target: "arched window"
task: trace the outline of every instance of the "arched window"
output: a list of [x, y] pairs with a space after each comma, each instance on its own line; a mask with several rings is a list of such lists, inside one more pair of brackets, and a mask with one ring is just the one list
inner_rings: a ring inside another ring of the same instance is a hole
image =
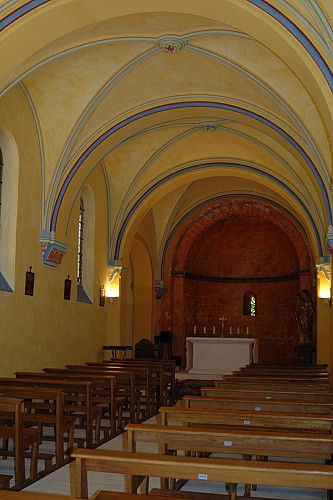
[[77, 283], [78, 285], [82, 285], [83, 260], [83, 253], [84, 231], [84, 201], [81, 195], [80, 200], [80, 205], [78, 223], [78, 244], [77, 267]]
[[256, 316], [257, 312], [257, 306], [256, 295], [252, 292], [246, 292], [243, 297], [243, 315], [248, 316]]
[[2, 200], [2, 193], [3, 175], [3, 168], [4, 166], [3, 161], [3, 157], [1, 147], [0, 149], [0, 226], [1, 224], [1, 218]]
[[80, 196], [80, 200], [77, 226], [78, 234], [77, 261], [77, 300], [81, 302], [92, 303], [93, 297], [94, 256], [95, 221], [95, 204], [93, 192], [90, 187], [86, 185], [83, 188]]
[[0, 291], [13, 292], [15, 285], [16, 244], [17, 215], [18, 211], [18, 190], [19, 168], [19, 159], [17, 147], [13, 136], [7, 131], [0, 129]]

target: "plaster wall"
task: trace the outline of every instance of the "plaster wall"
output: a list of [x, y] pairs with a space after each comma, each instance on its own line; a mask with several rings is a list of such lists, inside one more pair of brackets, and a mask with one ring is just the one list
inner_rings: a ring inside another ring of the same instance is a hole
[[[85, 304], [76, 300], [77, 227], [78, 202], [75, 193], [69, 193], [73, 202], [68, 204], [72, 210], [72, 216], [67, 211], [67, 240], [62, 242], [69, 246], [60, 267], [56, 268], [43, 264], [40, 243], [41, 214], [42, 169], [35, 123], [26, 100], [18, 90], [13, 90], [11, 106], [7, 106], [7, 96], [1, 102], [2, 126], [15, 137], [18, 150], [19, 166], [18, 208], [16, 239], [16, 256], [14, 293], [0, 291], [0, 321], [1, 343], [0, 356], [1, 376], [12, 376], [15, 371], [23, 370], [31, 371], [40, 370], [46, 366], [64, 366], [68, 363], [82, 362], [91, 359], [100, 359], [103, 355], [101, 346], [105, 343], [109, 310], [99, 306], [99, 288], [106, 279], [107, 247], [107, 232], [105, 226], [107, 205], [104, 178], [101, 169], [96, 169], [89, 179], [89, 184], [93, 192], [99, 191], [99, 197], [95, 196], [95, 231], [98, 236], [95, 241], [93, 291], [93, 304]], [[25, 276], [30, 267], [35, 274], [34, 296], [25, 295]], [[64, 300], [64, 280], [69, 275], [72, 281], [71, 300]], [[11, 168], [6, 162], [5, 157], [5, 168]]]

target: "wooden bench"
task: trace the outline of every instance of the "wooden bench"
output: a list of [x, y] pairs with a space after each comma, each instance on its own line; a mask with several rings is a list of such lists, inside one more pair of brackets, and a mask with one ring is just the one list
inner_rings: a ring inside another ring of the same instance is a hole
[[201, 426], [223, 426], [224, 428], [253, 429], [259, 430], [263, 428], [274, 430], [292, 432], [324, 433], [331, 434], [333, 423], [333, 415], [310, 414], [254, 411], [228, 410], [223, 410], [212, 408], [191, 408], [169, 407], [161, 407], [157, 418], [157, 422], [162, 425], [178, 424], [190, 426], [192, 425]]
[[[172, 499], [181, 500], [228, 500], [228, 496], [219, 494], [189, 492], [185, 491], [177, 491], [163, 490], [155, 488], [148, 493], [148, 497], [144, 495], [147, 500], [174, 500]], [[141, 499], [136, 494], [119, 492], [107, 491], [99, 491], [93, 498], [93, 500], [136, 500]], [[269, 500], [267, 499], [261, 499], [262, 500]]]
[[100, 438], [100, 425], [102, 410], [102, 406], [93, 404], [92, 397], [93, 382], [81, 380], [63, 380], [59, 379], [53, 380], [48, 379], [44, 380], [40, 378], [22, 378], [0, 378], [0, 385], [8, 385], [26, 386], [44, 388], [48, 387], [61, 389], [64, 394], [63, 411], [70, 417], [75, 417], [75, 427], [85, 430], [86, 447], [91, 447], [98, 446], [102, 442]]
[[328, 368], [328, 364], [290, 364], [282, 365], [270, 364], [250, 363], [241, 368], [246, 371], [255, 370], [268, 371], [272, 370], [281, 372], [288, 371], [297, 372], [295, 373], [304, 372], [309, 372], [313, 373], [322, 371], [327, 372]]
[[257, 379], [249, 377], [235, 377], [227, 380], [218, 380], [214, 381], [215, 387], [219, 389], [223, 389], [227, 387], [243, 389], [268, 389], [288, 391], [289, 390], [313, 392], [332, 392], [332, 386], [326, 383], [304, 382], [299, 382], [295, 381], [291, 382], [283, 381], [276, 379], [269, 379], [265, 377], [258, 377]]
[[[125, 398], [127, 405], [129, 408], [129, 421], [138, 423], [141, 420], [140, 415], [141, 408], [140, 404], [141, 400], [142, 379], [138, 381], [138, 376], [134, 370], [118, 370], [106, 369], [105, 375], [116, 377], [117, 391], [117, 396]], [[98, 375], [103, 373], [103, 370], [93, 369], [95, 368], [82, 365], [68, 365], [66, 369], [83, 375], [86, 374]], [[46, 368], [44, 369], [46, 372], [50, 369]], [[56, 372], [57, 369], [51, 369]], [[150, 391], [149, 387], [145, 389]]]
[[[177, 452], [203, 453], [207, 454], [218, 453], [236, 455], [241, 455], [246, 459], [251, 459], [255, 455], [257, 459], [266, 460], [270, 457], [309, 459], [307, 460], [319, 459], [326, 463], [330, 463], [333, 455], [333, 434], [322, 434], [271, 432], [250, 429], [242, 430], [195, 427], [136, 424], [128, 424], [126, 428], [125, 441], [127, 451], [136, 452], [138, 443], [156, 443], [160, 454], [167, 454]], [[246, 485], [246, 492], [250, 495], [251, 485]]]
[[[92, 403], [99, 404], [107, 408], [107, 412], [103, 412], [103, 418], [107, 414], [109, 417], [109, 422], [108, 437], [109, 439], [117, 435], [123, 429], [122, 420], [122, 411], [124, 400], [116, 397], [116, 376], [94, 375], [86, 374], [84, 379], [90, 382], [93, 381], [92, 396]], [[16, 372], [15, 374], [16, 378], [35, 378], [55, 380], [71, 380], [69, 379], [83, 380], [82, 375], [65, 369], [63, 374], [58, 372], [54, 373], [49, 369], [45, 369], [45, 372]]]
[[[114, 370], [133, 370], [138, 373], [142, 370], [149, 370], [149, 374], [150, 384], [152, 388], [151, 395], [151, 408], [150, 412], [151, 416], [156, 413], [157, 409], [159, 406], [168, 404], [167, 392], [168, 384], [168, 378], [163, 364], [153, 364], [149, 362], [125, 362], [125, 360], [113, 360], [115, 361], [103, 362], [87, 362], [86, 366], [103, 370], [113, 369]], [[144, 387], [142, 389], [144, 392]]]
[[295, 389], [277, 389], [269, 387], [256, 388], [248, 387], [243, 384], [239, 387], [232, 386], [216, 387], [201, 387], [201, 395], [206, 396], [214, 396], [253, 397], [264, 399], [278, 399], [301, 400], [306, 401], [329, 402], [333, 401], [333, 391], [306, 391]]
[[72, 497], [63, 495], [47, 493], [32, 492], [23, 490], [21, 491], [7, 491], [1, 490], [0, 496], [1, 500], [70, 500], [74, 498]]
[[250, 383], [252, 384], [256, 382], [266, 384], [277, 384], [308, 385], [317, 387], [318, 386], [320, 387], [324, 386], [330, 388], [331, 387], [329, 377], [328, 375], [324, 377], [314, 377], [310, 375], [307, 376], [303, 375], [304, 376], [298, 375], [299, 376], [291, 375], [273, 375], [269, 373], [265, 374], [250, 374], [241, 373], [243, 374], [222, 375], [222, 380], [219, 379], [213, 382], [216, 383], [220, 383], [224, 381], [237, 382], [237, 383], [241, 382]]
[[303, 369], [295, 370], [286, 369], [282, 370], [272, 369], [247, 369], [243, 367], [236, 371], [232, 371], [232, 376], [245, 376], [250, 377], [267, 376], [271, 378], [278, 377], [276, 378], [285, 377], [291, 377], [294, 379], [301, 379], [305, 377], [311, 377], [312, 380], [321, 379], [329, 380], [329, 374], [327, 370], [316, 371], [312, 370]]
[[325, 434], [272, 432], [262, 430], [240, 429], [242, 430], [229, 429], [194, 427], [139, 424], [129, 424], [125, 427], [126, 451], [137, 452], [137, 443], [142, 442], [156, 443], [159, 447], [159, 453], [164, 454], [174, 451], [217, 453], [251, 455], [274, 457], [313, 459], [318, 459], [330, 462], [333, 454], [333, 434]]
[[[109, 366], [103, 363], [87, 363], [81, 366], [84, 370], [94, 373], [107, 375], [111, 373], [120, 374], [128, 372], [135, 372], [135, 389], [140, 392], [140, 411], [141, 415], [140, 419], [144, 420], [149, 418], [155, 414], [157, 410], [157, 394], [159, 393], [160, 385], [160, 380], [157, 379], [155, 371], [154, 372], [150, 366], [134, 366], [128, 367], [120, 365], [115, 365]], [[119, 390], [124, 392], [125, 387], [120, 385], [121, 381], [119, 379], [118, 387], [119, 385]], [[76, 365], [68, 365], [72, 367]]]
[[118, 364], [123, 367], [140, 366], [151, 366], [154, 371], [156, 371], [157, 375], [161, 382], [161, 391], [159, 392], [158, 407], [164, 405], [173, 405], [175, 402], [176, 394], [175, 387], [176, 383], [175, 370], [176, 365], [174, 360], [164, 360], [152, 358], [153, 359], [129, 358], [122, 360], [103, 360], [103, 364], [111, 366]]
[[[333, 402], [323, 402], [281, 399], [268, 399], [252, 397], [245, 397], [241, 395], [238, 397], [228, 396], [195, 396], [185, 395], [182, 400], [180, 406], [185, 407], [196, 407], [194, 406], [203, 407], [207, 406], [228, 410], [226, 409], [253, 411], [272, 411], [279, 412], [321, 414], [333, 414]], [[203, 398], [204, 404], [200, 405], [201, 398]], [[198, 405], [195, 403], [199, 401]]]
[[[39, 430], [44, 426], [51, 426], [54, 430], [55, 452], [55, 466], [60, 466], [67, 462], [73, 449], [74, 431], [75, 418], [65, 415], [64, 408], [64, 395], [63, 390], [59, 388], [43, 387], [35, 387], [31, 385], [20, 385], [16, 379], [11, 379], [13, 383], [6, 385], [0, 385], [0, 393], [6, 397], [11, 397], [23, 399], [26, 407], [33, 410], [33, 412], [25, 413], [23, 417], [24, 423], [27, 425], [37, 426]], [[39, 458], [44, 459], [46, 469], [50, 469], [52, 465], [53, 454], [39, 454]], [[41, 412], [41, 401], [47, 401], [44, 405]], [[65, 439], [66, 435], [68, 442], [67, 447], [64, 447]], [[45, 405], [49, 411], [45, 413]], [[45, 440], [45, 435], [41, 437]]]
[[[21, 487], [26, 483], [25, 472], [25, 457], [30, 458], [30, 480], [32, 480], [37, 476], [38, 456], [41, 431], [37, 429], [32, 429], [24, 426], [24, 403], [23, 399], [6, 397], [0, 397], [0, 418], [1, 422], [0, 429], [0, 437], [4, 445], [0, 450], [0, 454], [3, 458], [14, 457], [14, 473], [15, 487]], [[9, 450], [8, 441], [12, 440], [12, 446]], [[9, 482], [5, 481], [4, 487], [9, 487]], [[31, 452], [27, 454], [26, 450], [31, 448]]]
[[271, 486], [306, 488], [329, 490], [333, 489], [333, 466], [324, 464], [281, 462], [262, 462], [223, 458], [209, 458], [163, 455], [147, 453], [137, 453], [96, 449], [78, 449], [73, 452], [76, 464], [76, 499], [88, 499], [88, 471], [123, 474], [131, 477], [131, 485], [127, 484], [130, 493], [135, 493], [139, 485], [144, 477], [177, 478], [182, 478], [186, 480], [221, 482], [228, 484], [228, 495], [230, 500], [237, 500], [237, 484], [248, 484], [252, 483]]
[[293, 370], [297, 372], [304, 371], [309, 371], [313, 372], [320, 371], [327, 371], [328, 367], [327, 363], [318, 363], [302, 365], [298, 364], [288, 365], [273, 365], [271, 364], [267, 365], [263, 363], [251, 363], [245, 366], [241, 369], [248, 370], [273, 370], [280, 371], [289, 370]]

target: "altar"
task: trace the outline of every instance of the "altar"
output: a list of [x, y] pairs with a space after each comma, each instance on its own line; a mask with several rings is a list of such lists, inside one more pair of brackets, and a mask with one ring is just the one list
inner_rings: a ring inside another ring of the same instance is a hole
[[190, 374], [218, 374], [229, 373], [242, 367], [252, 362], [258, 362], [258, 339], [252, 338], [238, 338], [188, 337], [186, 340], [186, 370]]

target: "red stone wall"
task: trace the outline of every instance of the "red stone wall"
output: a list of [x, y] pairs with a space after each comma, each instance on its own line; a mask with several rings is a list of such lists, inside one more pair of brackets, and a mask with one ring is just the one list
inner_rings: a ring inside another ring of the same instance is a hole
[[[249, 327], [249, 335], [259, 338], [259, 362], [283, 364], [297, 361], [293, 348], [299, 344], [299, 339], [295, 317], [296, 296], [302, 288], [308, 288], [312, 293], [310, 272], [304, 272], [304, 263], [308, 264], [311, 270], [308, 254], [300, 240], [292, 241], [289, 234], [296, 234], [294, 227], [289, 220], [289, 233], [283, 229], [288, 226], [288, 218], [284, 220], [282, 226], [262, 217], [262, 209], [259, 217], [255, 217], [252, 209], [249, 217], [245, 214], [212, 223], [211, 217], [207, 219], [206, 229], [201, 219], [199, 234], [192, 234], [192, 242], [187, 241], [194, 226], [182, 237], [186, 243], [186, 255], [181, 253], [185, 248], [180, 242], [173, 258], [173, 271], [179, 273], [171, 278], [169, 289], [162, 304], [162, 318], [169, 318], [168, 324], [163, 327], [173, 330], [173, 355], [181, 355], [183, 368], [185, 364], [185, 340], [187, 336], [193, 336], [193, 329], [196, 325], [197, 335], [202, 335], [204, 325], [208, 334], [212, 334], [215, 325], [215, 335], [221, 335], [222, 324], [219, 318], [225, 315], [224, 336], [228, 336], [230, 325], [235, 336], [238, 326], [241, 334], [245, 335], [245, 328]], [[243, 316], [243, 294], [249, 291], [254, 292], [257, 300], [257, 313], [255, 317]], [[225, 282], [220, 278], [238, 279], [234, 282]], [[200, 279], [191, 279], [187, 276], [200, 276]], [[184, 269], [176, 269], [182, 261]], [[293, 274], [293, 278], [285, 278]]]

